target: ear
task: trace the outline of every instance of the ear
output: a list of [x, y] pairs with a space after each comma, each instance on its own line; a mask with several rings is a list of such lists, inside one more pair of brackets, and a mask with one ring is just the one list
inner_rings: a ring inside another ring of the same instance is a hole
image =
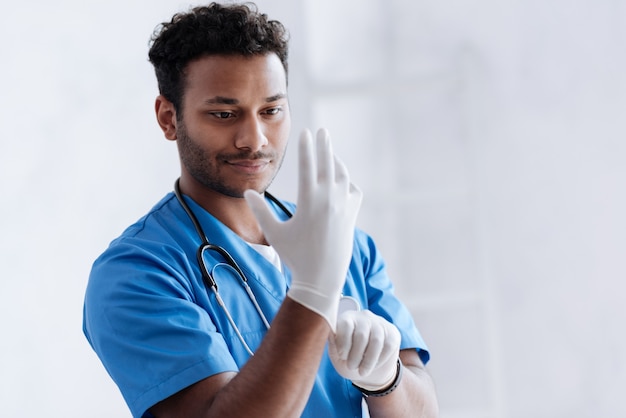
[[176, 114], [176, 110], [173, 104], [163, 96], [159, 95], [155, 101], [155, 110], [158, 124], [164, 132], [164, 136], [169, 140], [176, 140], [177, 123]]

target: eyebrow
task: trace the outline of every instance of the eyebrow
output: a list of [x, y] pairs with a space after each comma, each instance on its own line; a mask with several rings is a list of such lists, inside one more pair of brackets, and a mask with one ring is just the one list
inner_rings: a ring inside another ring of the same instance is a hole
[[206, 100], [205, 103], [208, 104], [224, 104], [235, 105], [239, 103], [239, 100], [236, 99], [219, 96], [214, 97]]
[[288, 96], [284, 93], [280, 93], [273, 96], [271, 96], [265, 99], [266, 102], [273, 102], [282, 99], [286, 98]]
[[[237, 99], [220, 96], [216, 96], [206, 100], [205, 103], [208, 104], [220, 104], [235, 105], [239, 104], [239, 100]], [[278, 94], [265, 98], [265, 102], [270, 103], [287, 97], [286, 93], [278, 93]]]

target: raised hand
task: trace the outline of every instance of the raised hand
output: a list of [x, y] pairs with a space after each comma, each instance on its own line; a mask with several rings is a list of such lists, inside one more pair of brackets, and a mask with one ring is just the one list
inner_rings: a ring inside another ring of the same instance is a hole
[[348, 171], [344, 165], [333, 153], [329, 133], [325, 130], [318, 130], [315, 151], [310, 131], [305, 131], [300, 135], [299, 150], [299, 186], [296, 212], [292, 218], [286, 221], [279, 221], [273, 214], [261, 195], [249, 189], [243, 194], [255, 215], [269, 244], [273, 246], [287, 266], [291, 269], [293, 277], [287, 296], [325, 318], [333, 330], [336, 323], [338, 302], [352, 254], [355, 223], [362, 199], [362, 192], [350, 182]]

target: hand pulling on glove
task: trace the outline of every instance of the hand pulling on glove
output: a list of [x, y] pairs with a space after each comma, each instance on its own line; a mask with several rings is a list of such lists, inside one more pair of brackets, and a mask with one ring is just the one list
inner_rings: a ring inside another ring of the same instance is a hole
[[320, 130], [317, 135], [316, 154], [314, 156], [312, 135], [309, 131], [304, 131], [300, 138], [299, 149], [299, 164], [300, 168], [297, 210], [292, 218], [284, 222], [279, 221], [273, 214], [261, 195], [248, 189], [244, 195], [255, 215], [269, 244], [274, 247], [282, 259], [292, 272], [292, 283], [287, 295], [302, 305], [324, 317], [334, 331], [336, 321], [339, 297], [344, 284], [352, 253], [355, 223], [362, 198], [362, 192], [351, 183], [346, 167], [333, 154], [329, 135], [326, 130]]
[[350, 380], [357, 386], [367, 391], [374, 392], [387, 388], [395, 381], [398, 373], [398, 360], [401, 337], [396, 327], [383, 318], [367, 310], [356, 311], [350, 310], [339, 314], [335, 333], [329, 336], [329, 356], [337, 372], [342, 376]]

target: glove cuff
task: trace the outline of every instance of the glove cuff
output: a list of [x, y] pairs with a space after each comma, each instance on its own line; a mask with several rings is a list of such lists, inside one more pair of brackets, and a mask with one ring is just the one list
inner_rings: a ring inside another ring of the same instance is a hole
[[395, 390], [399, 385], [401, 381], [402, 377], [402, 373], [403, 367], [401, 362], [398, 357], [397, 363], [396, 372], [393, 379], [390, 384], [384, 386], [380, 389], [374, 390], [370, 390], [359, 386], [353, 382], [352, 385], [356, 388], [366, 397], [380, 397], [385, 396], [389, 394]]
[[310, 288], [297, 286], [290, 288], [287, 294], [287, 296], [312, 311], [323, 317], [329, 324], [334, 333], [336, 330], [337, 315], [340, 295], [333, 297], [320, 293]]

